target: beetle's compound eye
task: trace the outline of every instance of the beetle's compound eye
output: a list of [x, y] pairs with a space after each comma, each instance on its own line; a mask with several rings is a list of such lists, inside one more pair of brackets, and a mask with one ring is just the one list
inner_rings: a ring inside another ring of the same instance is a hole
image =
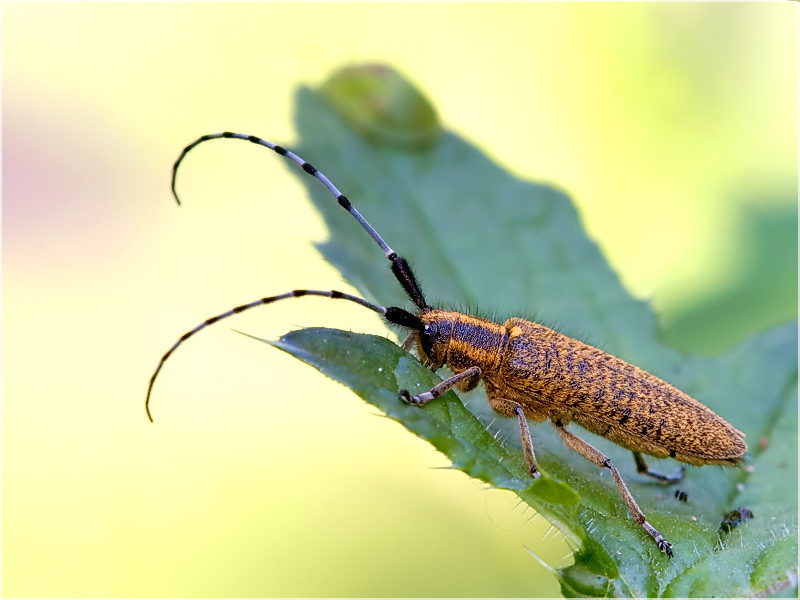
[[431, 356], [433, 343], [438, 333], [438, 328], [436, 324], [432, 323], [429, 323], [424, 326], [420, 336], [420, 343], [425, 354], [429, 357]]
[[429, 323], [424, 326], [423, 331], [423, 336], [428, 338], [432, 341], [437, 337], [439, 332], [439, 326], [435, 323]]

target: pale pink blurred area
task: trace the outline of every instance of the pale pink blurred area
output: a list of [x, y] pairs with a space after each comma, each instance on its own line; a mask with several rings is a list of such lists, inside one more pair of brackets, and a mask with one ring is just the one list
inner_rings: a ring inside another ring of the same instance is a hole
[[[183, 147], [202, 134], [234, 129], [290, 145], [296, 140], [293, 99], [299, 85], [317, 86], [336, 69], [352, 63], [385, 62], [408, 76], [434, 102], [444, 124], [520, 177], [554, 184], [572, 195], [588, 230], [635, 296], [662, 299], [663, 310], [704, 297], [736, 272], [738, 243], [732, 187], [797, 189], [797, 7], [789, 4], [292, 4], [20, 3], [3, 5], [2, 202], [3, 322], [3, 594], [7, 596], [554, 596], [560, 589], [555, 577], [528, 554], [527, 548], [555, 568], [571, 563], [571, 548], [542, 519], [515, 509], [516, 498], [453, 472], [444, 456], [374, 411], [352, 393], [281, 353], [220, 327], [210, 328], [169, 359], [153, 395], [153, 426], [143, 412], [147, 382], [160, 357], [180, 335], [214, 314], [250, 300], [300, 287], [351, 290], [312, 246], [327, 234], [296, 178], [274, 156], [242, 144], [219, 144], [193, 152], [178, 181], [186, 203], [178, 208], [169, 190], [172, 165]], [[300, 301], [238, 317], [231, 327], [271, 339], [299, 326], [321, 325], [389, 336], [383, 324], [366, 310]], [[785, 202], [779, 193], [745, 205]]]
[[137, 146], [113, 124], [98, 122], [97, 115], [80, 106], [51, 106], [49, 111], [37, 110], [35, 106], [15, 106], [6, 99], [4, 103], [3, 126], [3, 189], [4, 251], [6, 267], [23, 264], [31, 268], [57, 271], [69, 266], [74, 268], [118, 259], [135, 241], [141, 220], [137, 223], [136, 188], [124, 183], [127, 178], [132, 185], [137, 178], [131, 174], [142, 165]]

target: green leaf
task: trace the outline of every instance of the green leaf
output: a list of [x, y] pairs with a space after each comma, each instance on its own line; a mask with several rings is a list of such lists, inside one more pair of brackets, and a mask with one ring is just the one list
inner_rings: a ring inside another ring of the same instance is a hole
[[429, 148], [436, 140], [440, 132], [437, 115], [430, 102], [395, 70], [382, 65], [346, 67], [334, 73], [320, 88], [320, 92], [343, 119], [365, 139], [379, 146], [410, 150]]
[[[284, 336], [276, 345], [346, 385], [447, 455], [458, 469], [500, 488], [510, 489], [567, 535], [577, 549], [574, 565], [557, 572], [565, 595], [630, 596], [751, 595], [779, 582], [797, 562], [797, 322], [770, 330], [717, 357], [687, 356], [663, 345], [658, 335], [656, 319], [648, 304], [630, 297], [584, 230], [569, 198], [557, 189], [516, 179], [462, 139], [445, 130], [429, 149], [412, 153], [368, 143], [346, 125], [324, 97], [306, 88], [297, 95], [297, 125], [302, 144], [292, 149], [322, 170], [352, 201], [390, 245], [412, 264], [432, 304], [490, 317], [499, 322], [513, 315], [535, 320], [608, 351], [655, 374], [689, 393], [746, 433], [752, 456], [748, 469], [690, 468], [679, 488], [690, 495], [687, 504], [677, 501], [669, 488], [636, 475], [629, 452], [575, 427], [575, 431], [614, 460], [649, 521], [674, 545], [675, 559], [669, 560], [629, 516], [610, 475], [569, 450], [547, 424], [532, 427], [542, 478], [535, 483], [526, 478], [516, 423], [493, 415], [481, 389], [462, 395], [468, 411], [452, 392], [422, 408], [406, 406], [396, 397], [398, 388], [427, 389], [441, 379], [386, 339], [329, 330], [306, 330]], [[409, 306], [375, 243], [316, 181], [294, 168], [330, 227], [330, 240], [319, 249], [366, 298], [387, 305]], [[725, 535], [717, 532], [722, 515], [738, 506], [747, 506], [756, 517]], [[675, 467], [666, 461], [654, 467], [667, 471]], [[494, 421], [490, 432], [481, 424]]]

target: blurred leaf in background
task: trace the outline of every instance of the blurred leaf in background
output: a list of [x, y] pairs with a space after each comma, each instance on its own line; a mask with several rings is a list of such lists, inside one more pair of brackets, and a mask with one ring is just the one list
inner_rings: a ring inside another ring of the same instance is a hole
[[781, 192], [766, 193], [749, 201], [734, 203], [741, 207], [736, 211], [739, 233], [738, 256], [733, 257], [735, 267], [730, 277], [720, 285], [707, 290], [690, 305], [661, 322], [660, 326], [666, 342], [679, 348], [705, 353], [718, 352], [739, 340], [744, 333], [752, 334], [797, 312], [798, 234], [797, 190], [786, 189]]

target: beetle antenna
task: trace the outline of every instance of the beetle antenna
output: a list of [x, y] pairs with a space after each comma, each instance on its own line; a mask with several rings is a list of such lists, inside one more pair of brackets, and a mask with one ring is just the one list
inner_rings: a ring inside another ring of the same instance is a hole
[[145, 404], [146, 413], [150, 421], [153, 422], [149, 407], [149, 403], [154, 383], [166, 360], [174, 353], [176, 349], [191, 337], [207, 327], [224, 319], [256, 307], [285, 299], [306, 296], [318, 296], [351, 301], [376, 312], [392, 323], [412, 329], [422, 329], [423, 325], [417, 316], [400, 308], [379, 306], [359, 297], [333, 290], [295, 290], [275, 296], [267, 297], [239, 306], [210, 318], [182, 335], [162, 357], [149, 381]]
[[176, 189], [176, 176], [178, 168], [187, 153], [199, 144], [213, 139], [230, 138], [243, 140], [266, 147], [298, 164], [304, 171], [318, 179], [336, 198], [339, 204], [355, 218], [379, 246], [391, 264], [391, 269], [396, 278], [408, 296], [420, 310], [429, 308], [425, 300], [420, 287], [410, 267], [405, 259], [399, 256], [388, 245], [346, 197], [336, 187], [328, 178], [309, 163], [292, 152], [281, 146], [255, 136], [244, 134], [228, 132], [204, 135], [187, 146], [182, 152], [173, 167], [172, 178], [172, 191], [177, 203], [180, 204]]

